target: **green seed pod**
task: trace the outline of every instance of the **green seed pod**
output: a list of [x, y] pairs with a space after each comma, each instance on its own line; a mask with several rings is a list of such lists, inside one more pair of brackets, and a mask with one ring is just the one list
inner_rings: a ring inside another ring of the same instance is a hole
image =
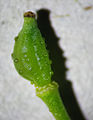
[[51, 61], [49, 59], [48, 53], [45, 46], [45, 42], [44, 39], [43, 39], [39, 29], [38, 30], [37, 23], [35, 18], [35, 14], [31, 12], [26, 12], [24, 15], [24, 22], [23, 27], [19, 34], [18, 35], [15, 39], [15, 43], [13, 52], [12, 56], [14, 63], [16, 69], [20, 75], [27, 79], [31, 81], [32, 84], [35, 84], [35, 86], [43, 86], [49, 84], [51, 82], [51, 78], [53, 71], [52, 73], [51, 66]]
[[37, 23], [35, 19], [35, 14], [31, 13], [33, 12], [28, 12], [24, 14], [24, 22], [23, 27], [19, 34], [15, 39], [15, 43], [14, 48], [12, 55], [15, 67], [19, 74], [25, 78], [31, 81], [31, 83], [35, 85], [36, 87], [36, 95], [43, 100], [48, 107], [50, 112], [52, 113], [56, 120], [70, 120], [70, 119], [65, 109], [60, 97], [58, 89], [58, 84], [55, 82], [50, 80], [53, 73], [51, 69], [51, 62], [49, 59], [48, 53], [45, 46], [45, 42], [41, 35], [41, 34], [37, 26]]

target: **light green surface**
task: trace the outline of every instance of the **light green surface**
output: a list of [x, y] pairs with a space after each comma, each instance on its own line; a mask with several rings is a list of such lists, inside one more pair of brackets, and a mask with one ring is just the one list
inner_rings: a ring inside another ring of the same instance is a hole
[[[51, 65], [47, 49], [46, 48], [45, 42], [38, 28], [37, 23], [35, 17], [33, 17], [31, 16], [35, 14], [31, 12], [26, 12], [24, 15], [24, 23], [22, 29], [19, 33], [17, 37], [15, 39], [14, 49], [12, 54], [12, 58], [14, 63], [14, 65], [18, 73], [24, 78], [30, 81], [32, 85], [33, 84], [34, 84], [36, 88], [36, 95], [43, 100], [41, 101], [44, 102], [48, 107], [50, 112], [52, 113], [56, 120], [70, 120], [70, 119], [65, 109], [60, 96], [58, 89], [58, 85], [56, 82], [52, 81], [51, 77], [52, 75]], [[31, 17], [28, 17], [29, 16]]]
[[[60, 47], [64, 50], [64, 55], [66, 56], [67, 60], [66, 64], [69, 69], [68, 73], [67, 74], [68, 79], [73, 83], [73, 89], [76, 94], [77, 99], [83, 112], [88, 120], [91, 120], [93, 117], [93, 94], [92, 90], [93, 86], [93, 52], [93, 9], [86, 11], [83, 8], [87, 6], [92, 5], [93, 7], [93, 0], [80, 0], [81, 5], [76, 2], [73, 0], [51, 0], [53, 1], [47, 0], [27, 0], [29, 1], [21, 0], [22, 1], [16, 0], [0, 0], [0, 119], [3, 120], [31, 120], [31, 116], [33, 120], [54, 120], [54, 119], [50, 112], [48, 112], [48, 108], [46, 106], [40, 99], [35, 96], [35, 93], [34, 86], [31, 86], [29, 81], [23, 79], [19, 76], [14, 68], [11, 57], [11, 54], [13, 50], [14, 40], [13, 40], [16, 34], [16, 37], [22, 27], [23, 21], [23, 13], [28, 10], [34, 11], [39, 10], [42, 8], [46, 8], [50, 10], [51, 11], [50, 15], [50, 19], [57, 36], [60, 37], [59, 43]], [[71, 15], [68, 17], [62, 17], [62, 16], [67, 14]]]
[[12, 55], [13, 60], [15, 67], [19, 74], [25, 78], [26, 79], [30, 80], [32, 84], [39, 87], [40, 85], [41, 87], [50, 83], [51, 82], [51, 78], [52, 74], [50, 73], [53, 73], [51, 69], [51, 62], [50, 62], [48, 53], [45, 46], [45, 42], [37, 26], [37, 22], [36, 22], [35, 18], [28, 17], [24, 17], [24, 22], [23, 27], [19, 34], [18, 35], [16, 40], [15, 41], [14, 49]]
[[48, 106], [50, 112], [52, 113], [56, 120], [70, 120], [70, 119], [66, 111], [66, 109], [65, 109], [59, 93], [58, 86], [59, 85], [55, 82], [53, 82], [51, 83], [46, 86], [42, 88], [41, 86], [41, 88], [37, 88], [36, 91], [36, 95], [41, 98], [44, 103]]

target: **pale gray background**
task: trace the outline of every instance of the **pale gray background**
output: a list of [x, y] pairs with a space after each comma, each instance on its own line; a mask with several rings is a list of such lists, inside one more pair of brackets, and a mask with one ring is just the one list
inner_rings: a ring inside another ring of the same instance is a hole
[[[77, 99], [85, 116], [87, 120], [93, 120], [93, 96], [92, 92], [93, 88], [93, 9], [92, 9], [85, 11], [84, 8], [88, 6], [93, 6], [93, 0], [80, 0], [80, 2], [79, 2], [75, 0], [0, 0], [0, 120], [54, 120], [54, 118], [53, 117], [46, 106], [40, 99], [35, 96], [35, 90], [34, 86], [30, 85], [30, 82], [26, 80], [19, 76], [15, 69], [11, 58], [11, 54], [13, 49], [14, 41], [14, 37], [17, 35], [21, 28], [23, 23], [23, 13], [28, 10], [34, 11], [38, 10], [42, 8], [46, 8], [50, 10], [51, 11], [50, 18], [53, 27], [56, 33], [60, 38], [59, 44], [65, 52], [64, 55], [66, 56], [67, 60], [66, 66], [70, 69], [67, 73], [67, 78], [73, 83], [73, 87], [74, 91], [76, 94]], [[68, 16], [64, 16], [68, 14], [70, 15]]]

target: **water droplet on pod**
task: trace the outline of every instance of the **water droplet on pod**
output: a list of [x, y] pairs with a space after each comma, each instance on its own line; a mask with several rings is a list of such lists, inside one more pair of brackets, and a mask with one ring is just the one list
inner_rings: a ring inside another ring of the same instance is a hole
[[26, 53], [24, 56], [25, 57], [27, 57]]
[[29, 70], [31, 71], [32, 68], [30, 66]]
[[37, 48], [35, 44], [34, 47], [35, 51], [37, 51]]
[[51, 71], [50, 73], [51, 77], [53, 75], [53, 71]]
[[35, 53], [35, 56], [38, 57], [37, 53]]
[[14, 60], [15, 63], [18, 63], [18, 59], [16, 57]]
[[37, 58], [38, 62], [40, 59], [38, 56]]
[[22, 70], [19, 70], [19, 73], [22, 74], [23, 73]]
[[41, 40], [41, 44], [42, 46], [44, 42]]
[[29, 57], [28, 59], [25, 60], [28, 61], [29, 61]]
[[43, 77], [45, 77], [45, 74], [42, 74]]
[[55, 113], [55, 116], [57, 116], [57, 113]]
[[39, 77], [37, 77], [37, 80], [39, 80]]
[[23, 52], [26, 53], [27, 53], [27, 47], [25, 45], [22, 49]]
[[40, 70], [42, 70], [42, 66], [40, 66]]

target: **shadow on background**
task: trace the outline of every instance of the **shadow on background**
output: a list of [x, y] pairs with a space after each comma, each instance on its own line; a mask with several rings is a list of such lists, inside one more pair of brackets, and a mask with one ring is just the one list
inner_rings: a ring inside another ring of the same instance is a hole
[[66, 78], [66, 73], [67, 69], [65, 65], [66, 58], [63, 55], [64, 51], [63, 50], [59, 48], [58, 43], [59, 39], [56, 35], [51, 25], [51, 23], [49, 19], [49, 17], [50, 11], [46, 9], [41, 9], [37, 11], [38, 19], [37, 17], [38, 26], [40, 30], [42, 35], [45, 39], [45, 40], [47, 47], [48, 51], [49, 49], [49, 54], [50, 58], [52, 61], [52, 69], [54, 73], [53, 77], [51, 78], [56, 81], [57, 81], [59, 85], [59, 89], [61, 97], [69, 115], [71, 119], [72, 120], [85, 120], [85, 119], [82, 113], [75, 97], [74, 91], [73, 91], [71, 82], [69, 82]]

